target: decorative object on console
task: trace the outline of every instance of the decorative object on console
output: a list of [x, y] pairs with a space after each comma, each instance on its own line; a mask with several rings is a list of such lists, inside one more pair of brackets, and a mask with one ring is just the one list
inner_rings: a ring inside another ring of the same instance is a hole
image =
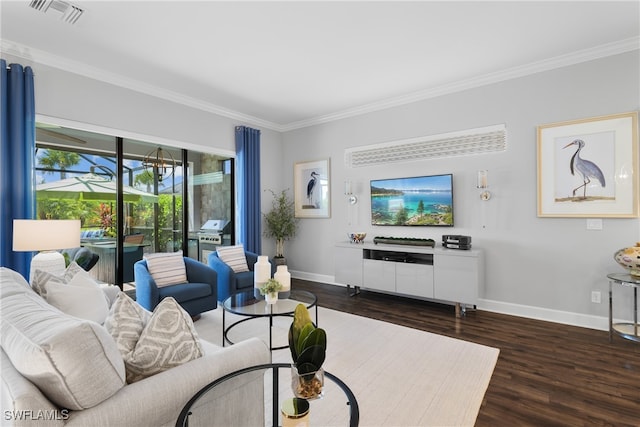
[[422, 246], [428, 246], [435, 247], [435, 240], [431, 239], [417, 238], [395, 237], [385, 237], [377, 236], [373, 238], [374, 244], [394, 244], [399, 245]]
[[364, 243], [364, 240], [366, 236], [366, 232], [349, 232], [351, 233], [347, 233], [347, 235], [351, 243]]
[[42, 251], [32, 258], [30, 269], [30, 277], [33, 277], [35, 270], [39, 269], [57, 275], [63, 274], [66, 267], [64, 256], [56, 250], [80, 247], [80, 220], [40, 220], [14, 219], [13, 224], [13, 250], [25, 252], [34, 251]]
[[282, 286], [282, 288], [279, 292], [279, 297], [284, 299], [289, 298], [290, 294], [291, 286], [291, 275], [288, 271], [288, 267], [285, 265], [278, 265], [274, 274], [274, 279], [278, 281]]
[[254, 265], [254, 296], [260, 299], [263, 294], [262, 294], [260, 290], [268, 281], [271, 277], [271, 265], [268, 259], [268, 256], [260, 255], [257, 261]]
[[480, 198], [484, 201], [488, 201], [491, 197], [491, 193], [487, 190], [488, 186], [488, 170], [479, 170], [477, 178], [477, 188], [483, 190], [480, 194]]
[[442, 235], [442, 243], [443, 247], [452, 249], [471, 250], [471, 236], [455, 235]]
[[292, 388], [295, 396], [300, 398], [313, 399], [320, 397], [323, 393], [324, 373], [322, 368], [326, 355], [326, 333], [323, 329], [315, 327], [307, 309], [303, 304], [298, 304], [295, 309], [293, 321], [289, 329], [288, 338], [289, 346], [294, 364], [292, 368]]
[[284, 257], [284, 241], [295, 236], [298, 221], [295, 216], [294, 202], [287, 196], [286, 190], [282, 190], [278, 195], [270, 189], [274, 198], [272, 202], [272, 208], [267, 214], [263, 214], [265, 221], [265, 237], [271, 237], [276, 239], [276, 253], [275, 258], [276, 264], [280, 264], [278, 260], [283, 260], [282, 264], [286, 264]]
[[618, 263], [620, 265], [628, 271], [630, 275], [636, 278], [640, 278], [640, 242], [637, 242], [635, 246], [621, 249], [614, 254], [614, 258]]
[[276, 303], [278, 299], [278, 292], [283, 289], [282, 283], [271, 277], [268, 281], [259, 288], [261, 295], [265, 296], [266, 303], [269, 305]]

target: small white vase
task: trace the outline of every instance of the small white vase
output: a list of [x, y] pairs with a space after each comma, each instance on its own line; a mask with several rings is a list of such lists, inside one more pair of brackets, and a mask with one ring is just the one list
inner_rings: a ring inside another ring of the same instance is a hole
[[254, 296], [258, 299], [263, 299], [259, 289], [271, 278], [271, 265], [269, 261], [267, 256], [259, 255], [257, 261], [254, 265]]
[[272, 305], [270, 304], [275, 304], [278, 300], [278, 293], [276, 292], [271, 293], [265, 294], [265, 300], [267, 304]]
[[282, 285], [282, 289], [279, 292], [279, 297], [284, 299], [289, 298], [290, 294], [291, 282], [291, 275], [288, 271], [287, 265], [278, 265], [275, 273], [274, 274], [274, 279], [278, 281]]

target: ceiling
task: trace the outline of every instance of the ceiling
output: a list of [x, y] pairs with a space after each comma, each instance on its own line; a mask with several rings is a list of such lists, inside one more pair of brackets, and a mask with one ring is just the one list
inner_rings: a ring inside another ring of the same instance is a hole
[[62, 14], [52, 8], [46, 13], [29, 8], [29, 0], [0, 0], [2, 51], [34, 62], [49, 65], [271, 129], [283, 131], [373, 111], [528, 74], [640, 48], [640, 1], [502, 1], [496, 2], [474, 1], [315, 1], [257, 2], [237, 1], [71, 1], [85, 11], [74, 25], [60, 20]]

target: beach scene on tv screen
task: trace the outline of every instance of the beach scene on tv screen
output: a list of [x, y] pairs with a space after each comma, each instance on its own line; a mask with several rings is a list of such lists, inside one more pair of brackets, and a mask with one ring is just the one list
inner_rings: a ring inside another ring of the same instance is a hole
[[372, 225], [419, 226], [453, 226], [453, 218], [452, 175], [438, 175], [430, 176], [376, 180], [371, 180], [371, 211]]

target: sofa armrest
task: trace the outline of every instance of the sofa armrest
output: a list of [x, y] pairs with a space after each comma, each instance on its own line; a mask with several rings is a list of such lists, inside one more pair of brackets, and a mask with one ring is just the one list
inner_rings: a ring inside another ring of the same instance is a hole
[[159, 302], [159, 293], [157, 285], [148, 270], [146, 260], [142, 259], [134, 264], [134, 271], [136, 291], [136, 300], [141, 306], [150, 311], [152, 311]]
[[210, 267], [192, 258], [184, 257], [185, 266], [187, 275], [188, 282], [197, 283], [205, 283], [209, 284], [212, 290], [212, 294], [217, 302], [217, 272]]
[[[126, 386], [110, 398], [95, 407], [88, 410], [71, 412], [67, 426], [117, 425], [133, 425], [174, 426], [183, 407], [204, 386], [227, 374], [249, 366], [270, 363], [270, 353], [265, 343], [257, 338], [251, 338], [231, 346], [222, 348], [207, 342], [202, 343], [207, 351], [205, 356], [169, 370]], [[233, 415], [241, 425], [252, 425], [242, 421], [243, 411], [239, 412], [220, 401], [211, 403], [216, 422], [220, 419], [223, 412], [235, 411]], [[263, 396], [264, 382], [247, 384], [253, 390], [240, 390], [239, 394]], [[253, 416], [263, 416], [264, 405], [253, 405], [260, 411]]]
[[36, 419], [38, 414], [45, 414], [49, 417], [47, 427], [53, 427], [58, 426], [62, 427], [69, 411], [61, 409], [48, 400], [46, 396], [32, 383], [17, 371], [4, 351], [0, 348], [0, 366], [1, 370], [0, 381], [0, 388], [2, 419], [1, 426], [32, 426], [43, 425], [42, 420]]

